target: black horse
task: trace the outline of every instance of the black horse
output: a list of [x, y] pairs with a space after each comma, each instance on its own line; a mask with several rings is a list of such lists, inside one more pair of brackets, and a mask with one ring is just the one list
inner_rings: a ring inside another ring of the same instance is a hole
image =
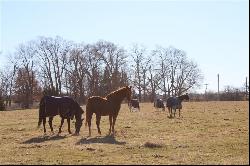
[[154, 103], [154, 107], [158, 109], [158, 108], [162, 108], [163, 111], [165, 111], [165, 107], [162, 99], [156, 99]]
[[59, 133], [61, 133], [61, 129], [64, 122], [64, 119], [67, 119], [68, 125], [68, 131], [71, 135], [70, 124], [70, 118], [72, 121], [74, 117], [76, 118], [75, 127], [75, 134], [79, 136], [80, 128], [81, 128], [83, 119], [81, 117], [84, 112], [80, 106], [76, 101], [71, 98], [66, 96], [62, 97], [46, 96], [45, 96], [40, 100], [39, 109], [39, 115], [38, 128], [41, 124], [43, 120], [44, 132], [46, 134], [46, 130], [45, 126], [46, 122], [46, 117], [49, 117], [49, 123], [51, 131], [53, 132], [52, 121], [53, 121], [53, 117], [57, 115], [60, 115], [61, 119], [61, 124], [59, 129]]
[[178, 97], [170, 97], [167, 99], [167, 103], [166, 107], [168, 107], [169, 112], [171, 118], [172, 116], [172, 109], [174, 109], [174, 116], [175, 118], [176, 109], [179, 109], [179, 118], [180, 116], [180, 109], [182, 109], [182, 104], [181, 104], [184, 99], [189, 100], [189, 98], [188, 94], [184, 94], [186, 95], [182, 95]]
[[140, 108], [139, 101], [138, 99], [131, 99], [130, 103], [129, 101], [128, 103], [130, 111], [131, 113], [132, 111], [132, 107], [135, 108], [137, 108], [140, 112]]

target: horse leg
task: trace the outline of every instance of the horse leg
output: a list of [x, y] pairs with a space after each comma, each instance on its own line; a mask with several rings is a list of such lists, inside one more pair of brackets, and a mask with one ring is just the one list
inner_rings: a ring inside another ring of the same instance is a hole
[[179, 118], [181, 113], [179, 108], [179, 110]]
[[70, 127], [70, 118], [67, 118], [68, 128], [69, 135], [70, 134], [72, 134]]
[[53, 117], [49, 117], [49, 122], [50, 128], [52, 133], [55, 133], [53, 131], [52, 120], [53, 122]]
[[109, 119], [110, 125], [109, 134], [108, 135], [112, 134], [111, 133], [112, 121], [112, 115], [109, 115]]
[[58, 134], [60, 134], [62, 132], [61, 129], [63, 125], [64, 121], [64, 118], [61, 118], [61, 125], [60, 125]]
[[100, 126], [99, 128], [100, 124], [101, 116], [100, 115], [96, 115], [96, 123], [98, 130], [99, 135], [101, 135]]
[[171, 106], [170, 111], [171, 109], [171, 114], [170, 116], [172, 119], [173, 115], [173, 108]]
[[44, 134], [46, 134], [46, 130], [45, 126], [46, 122], [46, 118], [47, 117], [43, 118], [43, 124], [44, 130]]
[[168, 107], [170, 117], [172, 117], [172, 111], [170, 107]]
[[112, 129], [113, 135], [115, 135], [115, 132], [114, 128], [117, 116], [116, 114], [114, 117], [113, 115], [113, 118]]
[[89, 138], [91, 135], [91, 122], [93, 113], [91, 113], [88, 118], [88, 122], [86, 123], [88, 123], [89, 131]]

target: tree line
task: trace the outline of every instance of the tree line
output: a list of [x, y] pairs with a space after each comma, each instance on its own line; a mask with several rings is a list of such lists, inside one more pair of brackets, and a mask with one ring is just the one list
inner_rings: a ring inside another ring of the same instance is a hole
[[244, 85], [244, 86], [240, 88], [236, 88], [228, 85], [229, 86], [225, 86], [223, 91], [220, 91], [219, 94], [217, 92], [209, 91], [203, 94], [194, 93], [190, 93], [189, 95], [192, 101], [240, 101], [249, 100], [249, 87], [248, 85]]
[[12, 102], [19, 103], [22, 108], [30, 108], [34, 101], [39, 101], [42, 95], [49, 95], [60, 96], [67, 95], [72, 97], [81, 104], [85, 104], [87, 97], [95, 95], [104, 96], [120, 87], [127, 85], [133, 86], [134, 91], [133, 95], [141, 101], [153, 101], [159, 93], [165, 99], [170, 96], [176, 96], [188, 92], [191, 88], [195, 88], [201, 85], [203, 78], [201, 71], [196, 63], [189, 59], [183, 50], [172, 47], [165, 47], [159, 46], [152, 50], [148, 50], [147, 48], [137, 44], [132, 45], [130, 49], [127, 50], [117, 44], [107, 41], [101, 40], [92, 44], [78, 43], [64, 39], [58, 36], [56, 37], [39, 37], [33, 40], [20, 44], [9, 57], [8, 61], [5, 67], [0, 70], [0, 100], [7, 106], [11, 106]]

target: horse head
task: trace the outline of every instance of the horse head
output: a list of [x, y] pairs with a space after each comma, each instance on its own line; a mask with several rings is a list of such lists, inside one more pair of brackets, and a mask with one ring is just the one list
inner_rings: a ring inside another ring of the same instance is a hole
[[189, 100], [189, 97], [187, 92], [184, 96], [184, 99]]
[[76, 129], [75, 134], [75, 135], [79, 135], [80, 129], [82, 125], [84, 118], [82, 118], [82, 114], [84, 113], [83, 109], [79, 106], [75, 115], [76, 120], [75, 127], [75, 131]]

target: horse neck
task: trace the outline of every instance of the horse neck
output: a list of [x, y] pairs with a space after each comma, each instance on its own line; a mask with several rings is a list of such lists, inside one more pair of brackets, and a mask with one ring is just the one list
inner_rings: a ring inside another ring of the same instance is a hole
[[125, 89], [122, 89], [119, 91], [116, 91], [106, 96], [107, 99], [111, 101], [115, 101], [119, 104], [121, 104], [121, 103], [125, 97], [126, 96], [125, 93], [121, 92], [121, 91], [125, 91]]
[[179, 96], [178, 99], [182, 102], [183, 101], [185, 97], [183, 96]]

